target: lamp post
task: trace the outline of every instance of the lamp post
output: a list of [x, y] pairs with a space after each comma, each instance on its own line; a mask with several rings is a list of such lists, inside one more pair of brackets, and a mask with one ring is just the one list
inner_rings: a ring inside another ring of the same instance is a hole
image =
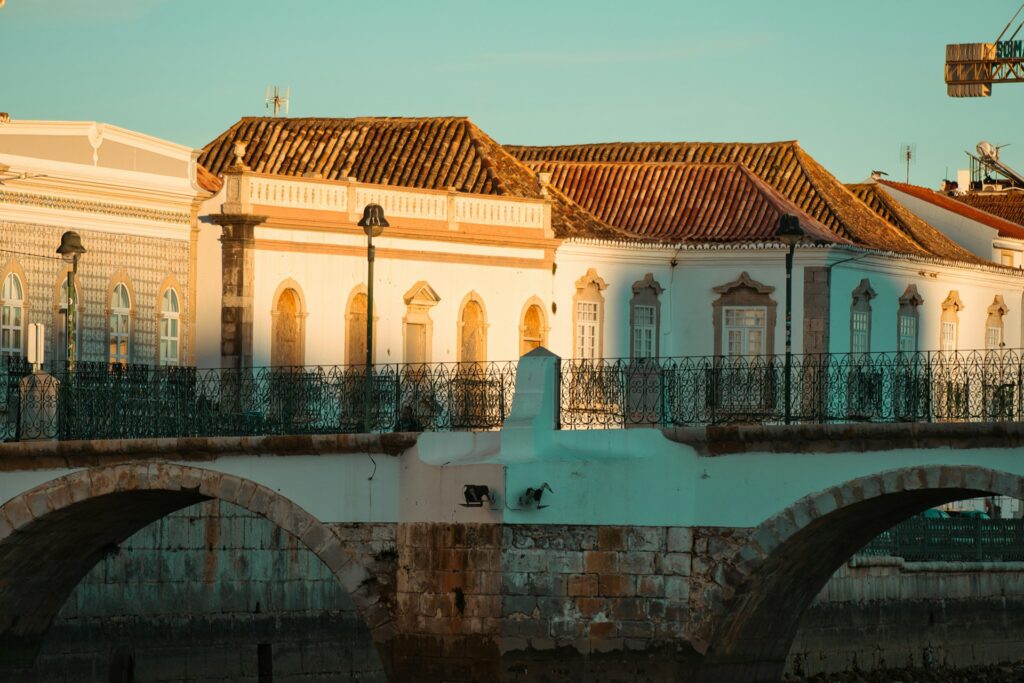
[[803, 238], [804, 233], [796, 216], [787, 214], [780, 217], [779, 224], [775, 236], [789, 248], [786, 255], [785, 332], [784, 390], [784, 424], [791, 424], [791, 402], [792, 328], [792, 280], [793, 262], [796, 244]]
[[363, 230], [367, 237], [367, 290], [366, 335], [365, 386], [364, 409], [364, 432], [370, 432], [372, 428], [371, 415], [372, 405], [373, 371], [373, 301], [375, 248], [373, 244], [373, 238], [382, 234], [384, 228], [389, 227], [382, 207], [377, 204], [369, 204], [364, 207], [363, 215], [358, 224]]
[[76, 352], [77, 293], [75, 289], [75, 283], [79, 258], [86, 251], [77, 232], [69, 231], [62, 235], [60, 245], [56, 251], [71, 267], [67, 274], [67, 313], [66, 317], [67, 331], [67, 350], [66, 354], [67, 368], [69, 372], [75, 368]]

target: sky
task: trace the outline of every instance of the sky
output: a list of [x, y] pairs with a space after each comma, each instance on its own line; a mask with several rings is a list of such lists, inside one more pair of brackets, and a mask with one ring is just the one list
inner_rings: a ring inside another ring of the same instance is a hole
[[945, 94], [943, 67], [945, 43], [993, 41], [1018, 7], [1017, 0], [994, 0], [985, 4], [952, 0], [504, 0], [286, 0], [8, 0], [0, 12], [0, 108], [16, 119], [101, 120], [200, 148], [243, 115], [265, 115], [264, 90], [274, 84], [291, 87], [290, 116], [467, 115], [500, 143], [563, 144], [610, 141], [763, 141], [795, 139], [842, 181], [860, 181], [876, 168], [904, 180], [901, 146], [910, 142], [917, 149], [909, 180], [932, 187], [967, 163], [964, 152], [984, 139], [1003, 146], [1002, 159], [1024, 171], [1024, 84], [996, 85], [990, 98], [952, 99]]

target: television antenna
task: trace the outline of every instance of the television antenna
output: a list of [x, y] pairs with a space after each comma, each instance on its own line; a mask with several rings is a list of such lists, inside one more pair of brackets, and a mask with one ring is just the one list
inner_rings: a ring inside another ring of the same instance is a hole
[[273, 94], [271, 94], [271, 87], [267, 86], [265, 97], [265, 106], [267, 110], [273, 109], [273, 116], [278, 117], [282, 108], [286, 117], [289, 111], [290, 87], [286, 87], [282, 96], [280, 87], [275, 85], [273, 88]]
[[910, 168], [912, 164], [916, 163], [917, 152], [915, 143], [901, 143], [899, 153], [899, 159], [900, 163], [905, 165], [906, 177], [906, 183], [909, 184]]

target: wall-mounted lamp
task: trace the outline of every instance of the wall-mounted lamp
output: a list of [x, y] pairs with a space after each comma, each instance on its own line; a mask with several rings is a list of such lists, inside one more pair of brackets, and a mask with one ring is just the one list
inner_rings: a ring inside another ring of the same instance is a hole
[[489, 507], [493, 508], [496, 502], [495, 497], [487, 485], [465, 484], [463, 493], [465, 501], [461, 506], [464, 507], [483, 507], [486, 502], [488, 508]]
[[540, 509], [548, 507], [547, 505], [542, 505], [541, 502], [544, 492], [546, 491], [553, 494], [553, 491], [547, 482], [536, 488], [527, 488], [525, 492], [519, 496], [518, 502], [521, 509], [530, 509], [528, 508]]

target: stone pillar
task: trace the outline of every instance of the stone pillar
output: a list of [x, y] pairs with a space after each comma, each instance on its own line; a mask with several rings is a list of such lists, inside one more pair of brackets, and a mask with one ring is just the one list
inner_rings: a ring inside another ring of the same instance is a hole
[[803, 293], [804, 301], [803, 340], [803, 354], [810, 354], [827, 353], [829, 349], [830, 321], [830, 269], [826, 267], [805, 267]]
[[223, 232], [221, 237], [222, 251], [221, 367], [239, 370], [252, 367], [253, 358], [254, 278], [254, 229], [267, 217], [242, 214], [220, 214], [211, 217], [212, 221], [222, 226]]

